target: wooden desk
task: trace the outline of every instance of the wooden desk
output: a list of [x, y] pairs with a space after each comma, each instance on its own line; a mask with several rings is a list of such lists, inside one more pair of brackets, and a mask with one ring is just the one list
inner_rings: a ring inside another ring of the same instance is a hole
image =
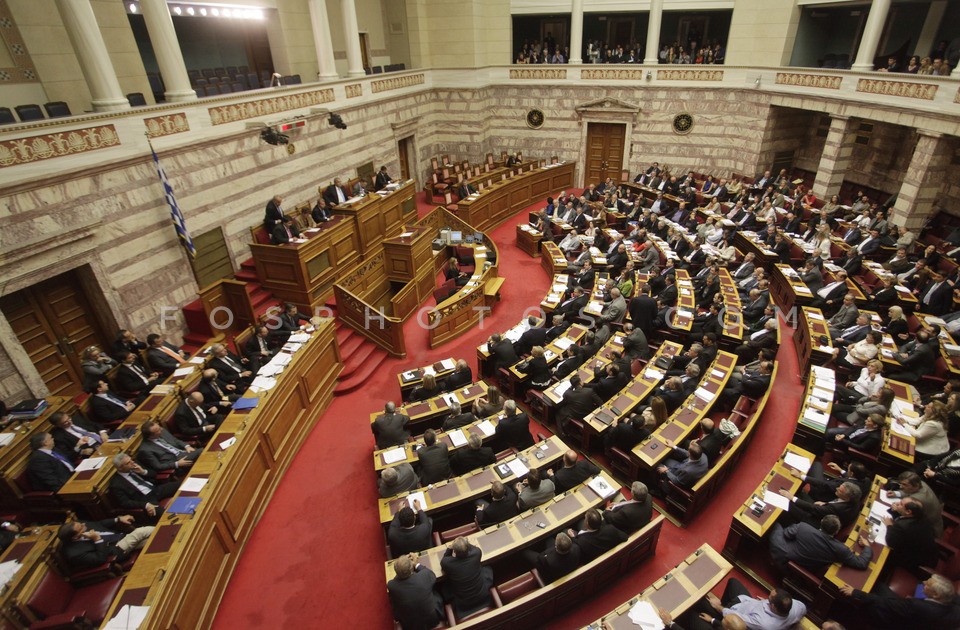
[[735, 283], [728, 269], [720, 268], [720, 292], [723, 298], [723, 337], [738, 344], [743, 341], [744, 329], [741, 300]]
[[566, 258], [559, 246], [552, 242], [541, 242], [540, 248], [541, 250], [541, 264], [549, 276], [554, 276], [559, 273], [562, 273], [566, 271], [568, 263]]
[[[488, 386], [484, 381], [477, 381], [471, 385], [433, 397], [421, 402], [409, 403], [397, 409], [397, 413], [404, 414], [410, 418], [409, 424], [411, 429], [416, 429], [421, 433], [430, 427], [432, 421], [436, 421], [442, 416], [448, 414], [450, 409], [449, 400], [454, 399], [461, 404], [463, 409], [468, 410], [476, 399], [486, 394]], [[382, 414], [382, 411], [372, 412], [369, 416], [371, 425], [375, 422], [376, 418]]]
[[678, 299], [676, 307], [672, 312], [670, 326], [673, 329], [687, 331], [691, 329], [693, 319], [697, 309], [695, 293], [692, 281], [686, 269], [677, 269], [675, 273], [677, 289], [678, 289]]
[[218, 445], [230, 436], [237, 440], [226, 452], [209, 446], [193, 466], [191, 477], [209, 473], [208, 482], [199, 495], [203, 500], [193, 515], [164, 515], [124, 583], [108, 614], [109, 620], [124, 603], [150, 605], [144, 627], [158, 628], [181, 627], [209, 627], [242, 549], [275, 489], [305, 439], [332, 398], [340, 361], [332, 320], [323, 320], [311, 339], [294, 356], [272, 389], [257, 395], [261, 400], [253, 410], [231, 412], [209, 444]]
[[780, 489], [785, 489], [794, 496], [802, 484], [801, 480], [790, 473], [793, 468], [785, 464], [784, 460], [787, 454], [791, 453], [807, 458], [812, 462], [816, 457], [813, 453], [793, 444], [787, 444], [782, 454], [772, 466], [770, 471], [752, 494], [734, 514], [722, 554], [724, 558], [752, 573], [748, 566], [743, 565], [738, 557], [741, 551], [741, 546], [759, 543], [776, 521], [783, 510], [767, 503], [759, 515], [754, 512], [751, 507], [755, 499], [762, 502], [765, 490], [776, 494]]
[[462, 220], [483, 232], [496, 227], [522, 209], [556, 191], [572, 187], [575, 162], [566, 162], [560, 164], [548, 165], [493, 183], [475, 195], [459, 201], [456, 213]]
[[71, 400], [65, 397], [56, 396], [47, 398], [48, 406], [40, 416], [31, 420], [19, 420], [13, 422], [3, 431], [14, 435], [10, 443], [0, 448], [0, 503], [6, 509], [15, 510], [23, 506], [22, 499], [23, 493], [16, 481], [26, 468], [32, 450], [29, 443], [32, 436], [52, 429], [49, 419], [53, 414], [60, 411], [72, 414], [78, 408]]
[[666, 442], [678, 444], [691, 434], [700, 422], [707, 414], [726, 384], [737, 362], [737, 355], [724, 351], [719, 351], [716, 357], [700, 380], [697, 390], [689, 395], [683, 405], [673, 412], [667, 422], [657, 428], [650, 437], [634, 447], [632, 452], [644, 466], [653, 469], [667, 458], [671, 451]]
[[33, 592], [39, 579], [52, 569], [48, 561], [57, 544], [56, 534], [60, 525], [49, 525], [25, 529], [23, 533], [10, 544], [0, 557], [0, 563], [14, 561], [19, 562], [21, 566], [0, 592], [0, 615], [6, 628], [22, 628], [29, 625], [24, 594]]
[[791, 442], [813, 452], [821, 452], [824, 446], [824, 439], [827, 423], [832, 413], [833, 402], [836, 389], [835, 374], [832, 369], [813, 366], [807, 377], [806, 389], [802, 400], [797, 425]]
[[785, 313], [789, 313], [796, 306], [808, 306], [816, 296], [800, 278], [799, 273], [788, 265], [777, 263], [771, 267], [770, 282], [770, 289], [776, 305]]
[[487, 264], [489, 251], [485, 245], [462, 245], [473, 249], [475, 269], [466, 285], [431, 309], [428, 315], [429, 343], [431, 349], [458, 337], [473, 329], [489, 310], [484, 291], [486, 284], [498, 279], [498, 267], [494, 264]]
[[[478, 435], [482, 441], [486, 441], [493, 437], [496, 427], [504, 416], [503, 412], [484, 418], [479, 419], [463, 427], [448, 432], [440, 431], [436, 433], [437, 442], [447, 445], [451, 457], [458, 448], [465, 448], [467, 439], [473, 434]], [[417, 449], [423, 445], [422, 440], [413, 442], [407, 442], [402, 445], [380, 449], [374, 451], [374, 468], [378, 473], [384, 469], [404, 463], [415, 464], [418, 460]], [[388, 454], [392, 452], [399, 455], [396, 449], [403, 449], [404, 459], [395, 461], [391, 463], [387, 463]], [[455, 445], [453, 436], [458, 434], [463, 437], [464, 442], [459, 446]]]
[[[836, 590], [826, 589], [828, 593], [838, 594], [839, 587], [848, 586], [867, 592], [871, 591], [882, 570], [889, 553], [889, 548], [879, 542], [872, 543], [873, 556], [866, 570], [858, 570], [836, 563], [830, 566], [825, 574], [823, 587], [828, 583], [835, 586]], [[861, 549], [857, 541], [861, 534], [870, 530], [872, 526], [867, 520], [875, 501], [887, 509], [891, 504], [880, 501], [880, 492], [887, 479], [878, 475], [874, 479], [869, 493], [864, 500], [864, 505], [853, 528], [844, 543], [858, 554]]]
[[415, 182], [411, 179], [404, 182], [398, 182], [399, 186], [392, 190], [385, 189], [368, 195], [351, 204], [343, 204], [336, 206], [336, 212], [344, 214], [352, 220], [360, 252], [366, 257], [370, 254], [378, 253], [383, 239], [400, 233], [402, 225], [416, 220]]
[[[587, 485], [588, 480], [541, 505], [525, 511], [513, 518], [465, 537], [469, 543], [480, 548], [483, 554], [482, 558], [483, 564], [490, 564], [501, 558], [558, 533], [565, 525], [579, 521], [589, 509], [601, 507], [608, 500], [600, 496]], [[438, 581], [444, 579], [440, 564], [448, 545], [441, 545], [419, 553], [418, 563], [432, 570], [437, 576]], [[590, 479], [600, 478], [609, 487], [619, 489], [620, 485], [604, 472]], [[386, 582], [395, 577], [394, 560], [385, 563]]]
[[669, 612], [674, 620], [719, 584], [732, 569], [732, 565], [708, 544], [704, 543], [696, 550], [663, 577], [657, 580], [643, 591], [611, 612], [585, 627], [585, 630], [599, 630], [605, 623], [614, 630], [634, 630], [638, 627], [629, 619], [629, 611], [639, 601], [648, 601], [657, 609], [661, 608]]
[[[833, 346], [827, 322], [820, 309], [811, 307], [801, 307], [802, 316], [798, 320], [797, 329], [793, 336], [797, 352], [801, 377], [806, 377], [813, 362], [820, 364], [825, 363], [833, 358]], [[826, 338], [827, 344], [821, 344], [822, 337]]]
[[407, 496], [422, 491], [424, 498], [422, 509], [430, 514], [475, 500], [489, 492], [491, 482], [499, 480], [506, 484], [518, 479], [511, 473], [501, 477], [494, 468], [515, 459], [526, 460], [527, 467], [546, 468], [561, 459], [567, 447], [558, 437], [554, 436], [523, 451], [518, 455], [459, 477], [452, 478], [442, 482], [391, 498], [379, 499], [379, 511], [381, 524], [387, 527], [398, 509], [408, 503]]
[[[569, 277], [566, 273], [559, 273], [553, 277], [550, 289], [541, 302], [541, 309], [547, 317], [549, 322], [549, 316], [559, 307], [563, 300], [563, 297], [568, 287]], [[542, 259], [548, 258], [545, 254]]]
[[733, 246], [745, 255], [748, 253], [754, 253], [758, 266], [768, 267], [772, 263], [776, 263], [779, 259], [776, 253], [769, 249], [759, 238], [756, 233], [737, 230], [734, 234]]
[[527, 223], [517, 225], [516, 232], [516, 245], [522, 251], [533, 257], [540, 256], [541, 243], [543, 236], [542, 232], [536, 230]]

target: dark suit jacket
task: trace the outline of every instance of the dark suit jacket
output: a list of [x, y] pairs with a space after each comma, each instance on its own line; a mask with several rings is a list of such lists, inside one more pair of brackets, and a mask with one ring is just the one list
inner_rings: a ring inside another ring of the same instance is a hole
[[523, 450], [534, 445], [534, 441], [529, 429], [529, 418], [526, 413], [519, 411], [513, 416], [508, 415], [499, 420], [495, 432], [498, 448], [503, 449], [509, 447], [513, 447], [519, 450]]
[[941, 282], [939, 286], [930, 296], [930, 301], [929, 305], [925, 304], [924, 300], [931, 291], [934, 285], [930, 284], [918, 298], [920, 301], [919, 310], [933, 315], [940, 316], [951, 312], [953, 299], [952, 294], [952, 288], [945, 282]]
[[565, 554], [561, 554], [557, 552], [554, 546], [541, 553], [537, 558], [535, 565], [544, 583], [550, 583], [578, 568], [581, 564], [581, 551], [579, 547], [575, 545]]
[[820, 521], [824, 516], [832, 514], [837, 516], [844, 527], [853, 522], [859, 511], [859, 506], [855, 503], [835, 500], [819, 505], [798, 498], [790, 505], [789, 512], [800, 520], [819, 528]]
[[145, 475], [139, 475], [154, 486], [150, 493], [145, 495], [121, 475], [115, 474], [110, 478], [109, 489], [116, 503], [123, 508], [138, 509], [143, 509], [147, 503], [158, 505], [164, 499], [173, 496], [179, 488], [179, 482], [173, 481], [159, 483], [155, 481], [156, 472], [147, 470]]
[[521, 356], [529, 353], [534, 346], [544, 346], [546, 342], [547, 328], [541, 326], [532, 328], [523, 333], [521, 336], [513, 345], [516, 355]]
[[822, 574], [828, 565], [838, 562], [857, 569], [866, 569], [872, 556], [872, 549], [868, 545], [859, 556], [841, 542], [808, 523], [802, 522], [783, 529], [778, 524], [771, 533], [770, 542], [771, 553], [776, 561], [784, 564], [788, 561], [796, 562], [809, 571]]
[[444, 444], [438, 442], [431, 446], [424, 446], [418, 449], [419, 471], [419, 476], [421, 483], [425, 485], [435, 483], [444, 480], [451, 476], [452, 472], [450, 466], [448, 447]]
[[[55, 445], [55, 449], [59, 452], [65, 454], [68, 459], [74, 458], [77, 454], [76, 447], [79, 441], [79, 438], [63, 429], [57, 427], [53, 427], [50, 432], [54, 439]], [[101, 429], [79, 416], [73, 418], [73, 424], [87, 431], [94, 433], [98, 433]]]
[[[159, 471], [174, 468], [179, 458], [173, 453], [161, 447], [151, 440], [143, 440], [137, 455], [137, 458], [144, 468], [155, 471]], [[168, 444], [184, 452], [187, 445], [182, 441], [176, 438], [165, 429], [162, 429], [160, 437]]]
[[[339, 203], [338, 197], [336, 191], [337, 187], [333, 184], [331, 184], [325, 188], [322, 196], [324, 200], [331, 204], [336, 205]], [[341, 187], [341, 191], [343, 194], [345, 200], [351, 197], [350, 193], [343, 187]]]
[[895, 520], [893, 525], [887, 528], [886, 537], [887, 546], [891, 549], [891, 562], [912, 571], [921, 566], [931, 567], [936, 566], [938, 559], [938, 547], [935, 542], [935, 536], [932, 524], [924, 518], [900, 518]]
[[[127, 418], [132, 413], [125, 408], [98, 395], [94, 394], [89, 399], [91, 413], [96, 420], [104, 422], [111, 422]], [[113, 393], [116, 398], [122, 398]]]
[[[272, 243], [276, 245], [290, 243], [291, 238], [287, 233], [287, 228], [281, 223], [275, 226], [274, 226], [270, 233]], [[294, 239], [299, 236], [299, 231], [295, 224], [291, 224], [289, 228], [290, 233]]]
[[678, 297], [678, 291], [677, 286], [674, 284], [665, 287], [658, 297], [662, 306], [673, 306], [676, 304]]
[[203, 406], [204, 419], [201, 423], [193, 411], [186, 402], [182, 402], [177, 408], [173, 416], [178, 430], [180, 434], [192, 437], [205, 437], [208, 435], [202, 428], [204, 424], [218, 424], [220, 419], [218, 415], [212, 415], [206, 412], [207, 405]]
[[403, 630], [430, 630], [435, 627], [441, 618], [442, 602], [439, 595], [433, 591], [437, 576], [429, 569], [421, 566], [406, 580], [393, 579], [388, 582], [387, 587], [394, 618], [399, 621]]
[[627, 535], [616, 527], [607, 523], [603, 523], [599, 530], [581, 533], [576, 536], [575, 543], [581, 553], [581, 561], [585, 564], [590, 562], [609, 550], [627, 540]]
[[[27, 474], [29, 482], [34, 490], [56, 492], [71, 478], [72, 472], [58, 459], [52, 455], [38, 451], [33, 451], [29, 457], [27, 467]], [[69, 460], [71, 456], [64, 456]]]
[[442, 389], [445, 391], [452, 391], [469, 385], [473, 382], [471, 369], [468, 367], [464, 370], [451, 372], [442, 382]]
[[587, 459], [578, 460], [572, 467], [563, 467], [555, 471], [552, 479], [554, 483], [556, 493], [558, 494], [570, 489], [586, 481], [600, 472], [599, 468]]
[[727, 440], [726, 436], [720, 430], [715, 428], [710, 434], [703, 436], [697, 440], [707, 458], [710, 465], [715, 464], [719, 458], [722, 449]]
[[139, 374], [132, 368], [124, 364], [120, 364], [117, 370], [114, 380], [116, 387], [121, 391], [133, 393], [147, 391], [153, 388], [160, 380], [150, 380], [150, 372], [144, 368], [138, 365], [135, 366], [142, 371], [145, 378], [147, 378], [146, 384]]
[[120, 538], [117, 534], [117, 523], [111, 518], [100, 521], [92, 522], [85, 522], [88, 529], [100, 532], [113, 532], [114, 536], [104, 537], [99, 544], [86, 539], [65, 541], [61, 546], [60, 553], [66, 564], [72, 569], [77, 570], [95, 567], [113, 560], [123, 553], [111, 543]]
[[468, 544], [468, 554], [464, 557], [454, 557], [451, 549], [447, 549], [441, 561], [441, 566], [455, 609], [462, 612], [474, 610], [489, 601], [489, 589], [492, 585], [492, 571], [484, 571], [481, 562], [481, 551], [478, 547]]
[[284, 215], [280, 207], [279, 208], [272, 198], [266, 205], [264, 223], [264, 227], [268, 233], [272, 232], [274, 226], [282, 222]]
[[585, 307], [589, 300], [589, 297], [586, 293], [571, 300], [566, 304], [562, 304], [557, 310], [557, 314], [563, 314], [567, 323], [568, 323], [579, 315], [580, 311]]
[[488, 348], [493, 361], [494, 369], [507, 368], [518, 362], [519, 358], [515, 352], [513, 344], [506, 338], [502, 338], [500, 342], [495, 345]]
[[475, 450], [468, 447], [464, 447], [457, 450], [450, 459], [450, 464], [454, 475], [462, 475], [482, 467], [492, 464], [496, 461], [496, 456], [492, 448], [488, 447], [482, 447]]
[[409, 553], [421, 551], [432, 546], [432, 539], [433, 521], [422, 509], [416, 515], [416, 523], [412, 528], [408, 529], [402, 527], [399, 520], [399, 511], [395, 515], [388, 528], [387, 536], [392, 555], [396, 558]]
[[466, 412], [453, 416], [451, 415], [444, 420], [442, 427], [444, 431], [449, 431], [466, 426], [476, 420], [475, 416], [470, 412]]
[[244, 377], [239, 376], [241, 372], [248, 371], [247, 367], [243, 365], [240, 358], [228, 352], [227, 356], [240, 371], [237, 371], [226, 362], [223, 358], [215, 357], [209, 361], [209, 367], [217, 370], [219, 379], [223, 382], [231, 384], [235, 384]]
[[[149, 348], [147, 351], [147, 361], [151, 369], [160, 373], [165, 376], [168, 376], [181, 365], [174, 359], [157, 348]], [[178, 350], [169, 344], [164, 344], [169, 348], [175, 351]]]
[[392, 181], [388, 174], [378, 171], [375, 178], [374, 183], [374, 190], [377, 191], [388, 185]]
[[402, 445], [410, 435], [406, 428], [410, 418], [404, 414], [388, 414], [384, 413], [377, 417], [371, 427], [375, 437], [377, 450], [393, 446]]
[[654, 324], [657, 314], [657, 309], [656, 300], [652, 297], [644, 295], [640, 295], [631, 299], [628, 307], [631, 323], [644, 332], [648, 339], [654, 328]]
[[582, 418], [593, 411], [603, 403], [602, 399], [595, 390], [589, 387], [582, 387], [578, 389], [571, 388], [565, 391], [557, 411], [557, 420], [566, 420], [570, 418]]
[[485, 505], [483, 510], [478, 511], [476, 519], [478, 524], [481, 529], [493, 524], [499, 523], [515, 516], [520, 512], [517, 503], [517, 496], [513, 488], [508, 485], [504, 485], [505, 493], [504, 498], [498, 501], [491, 501]]
[[644, 502], [632, 501], [615, 504], [603, 512], [603, 517], [605, 522], [628, 534], [635, 532], [648, 524], [651, 519], [653, 507], [652, 499], [649, 494]]

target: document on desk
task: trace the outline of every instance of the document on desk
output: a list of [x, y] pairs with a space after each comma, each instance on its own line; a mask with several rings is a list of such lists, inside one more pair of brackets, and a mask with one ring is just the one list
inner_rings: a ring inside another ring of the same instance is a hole
[[0, 586], [5, 586], [16, 574], [19, 570], [21, 566], [17, 560], [5, 561], [7, 562], [0, 563]]
[[441, 368], [444, 370], [453, 370], [456, 366], [456, 362], [452, 359], [448, 358], [440, 362]]
[[16, 436], [18, 434], [14, 433], [4, 432], [6, 433], [0, 433], [0, 446], [5, 446], [10, 444]]
[[102, 467], [107, 458], [105, 457], [92, 457], [82, 461], [82, 462], [75, 467], [75, 472], [79, 472], [89, 470], [96, 470]]
[[189, 477], [180, 485], [180, 490], [186, 492], [196, 493], [203, 489], [203, 487], [207, 484], [208, 480], [207, 478]]
[[201, 356], [195, 356], [190, 359], [189, 360], [188, 362], [192, 364], [201, 364], [205, 361], [205, 357]]
[[557, 339], [553, 342], [556, 347], [561, 351], [565, 350], [570, 347], [574, 342], [572, 338], [566, 337], [562, 337]]
[[610, 485], [603, 477], [599, 475], [587, 482], [587, 486], [597, 494], [602, 499], [606, 499], [615, 494], [617, 489]]
[[271, 377], [263, 376], [258, 375], [251, 383], [250, 388], [254, 393], [258, 393], [270, 390], [276, 385], [275, 379]]
[[553, 392], [556, 396], [561, 397], [565, 394], [564, 393], [570, 389], [571, 385], [570, 380], [566, 379], [557, 383], [554, 387]]
[[803, 311], [809, 319], [824, 321], [824, 317], [820, 313], [811, 311]]
[[507, 466], [510, 470], [517, 478], [521, 478], [529, 472], [529, 468], [521, 461], [517, 458], [515, 458], [508, 462], [507, 461]]
[[811, 366], [811, 370], [813, 371], [817, 378], [825, 379], [829, 379], [831, 380], [835, 379], [835, 370], [821, 366]]
[[699, 398], [708, 403], [713, 400], [716, 395], [703, 387], [700, 387], [695, 390], [695, 395]]
[[663, 630], [665, 626], [654, 606], [649, 602], [642, 600], [632, 606], [628, 613], [628, 617], [633, 624], [640, 627], [641, 630]]
[[300, 332], [289, 335], [288, 342], [297, 343], [307, 343], [310, 339], [310, 335], [304, 332]]
[[179, 368], [173, 372], [172, 376], [185, 376], [193, 373], [194, 368], [191, 364], [191, 366]]
[[644, 377], [659, 381], [665, 376], [665, 373], [660, 371], [653, 368], [648, 367], [644, 372]]
[[477, 424], [477, 428], [487, 437], [492, 436], [495, 432], [495, 427], [492, 422], [488, 420], [484, 420]]
[[464, 435], [462, 429], [456, 429], [448, 433], [453, 447], [458, 448], [467, 444], [467, 439]]
[[427, 505], [424, 494], [423, 492], [416, 492], [410, 494], [405, 497], [410, 508], [415, 510], [414, 502], [419, 502], [421, 509], [426, 509]]
[[136, 630], [144, 621], [149, 611], [150, 606], [140, 606], [124, 605], [117, 611], [116, 615], [103, 626], [103, 630]]
[[396, 447], [382, 453], [385, 464], [389, 465], [403, 461], [407, 459], [406, 451], [404, 447]]
[[423, 368], [423, 374], [426, 375], [436, 376], [436, 372], [432, 366], [428, 366]]
[[812, 396], [824, 401], [832, 401], [834, 397], [832, 389], [830, 389], [814, 386], [811, 392]]
[[784, 462], [786, 465], [796, 469], [805, 475], [809, 470], [812, 464], [812, 460], [796, 453], [791, 452], [787, 452], [784, 458]]
[[763, 497], [763, 501], [767, 504], [783, 510], [788, 510], [790, 505], [790, 500], [787, 498], [777, 493], [766, 490]]
[[219, 443], [220, 450], [224, 451], [231, 447], [232, 445], [236, 443], [236, 437], [231, 437]]

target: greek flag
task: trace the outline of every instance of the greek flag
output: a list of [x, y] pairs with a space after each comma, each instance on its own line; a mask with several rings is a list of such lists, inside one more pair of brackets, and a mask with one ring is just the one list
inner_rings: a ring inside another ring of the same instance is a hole
[[195, 259], [196, 251], [194, 244], [185, 224], [184, 217], [178, 205], [172, 188], [156, 153], [151, 146], [151, 151], [161, 183], [163, 187], [166, 200], [170, 208], [172, 220], [181, 243], [190, 257]]

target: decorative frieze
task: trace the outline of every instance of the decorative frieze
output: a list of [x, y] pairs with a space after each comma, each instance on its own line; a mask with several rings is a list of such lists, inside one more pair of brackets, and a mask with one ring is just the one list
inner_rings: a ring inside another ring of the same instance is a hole
[[679, 69], [657, 69], [657, 80], [692, 81], [722, 81], [724, 74], [723, 70]]
[[347, 98], [353, 98], [358, 97], [362, 95], [362, 84], [357, 83], [355, 84], [351, 84], [345, 85], [345, 92]]
[[106, 125], [0, 141], [0, 167], [7, 167], [92, 151], [120, 145], [120, 140], [113, 125]]
[[510, 79], [538, 79], [565, 80], [567, 72], [564, 68], [511, 68], [509, 72]]
[[864, 93], [928, 100], [933, 100], [939, 87], [934, 84], [918, 83], [902, 81], [868, 78], [858, 80], [857, 91]]
[[794, 73], [778, 72], [776, 75], [776, 84], [783, 85], [828, 89], [839, 89], [842, 82], [842, 77], [834, 75], [826, 75], [802, 73]]
[[175, 112], [170, 114], [154, 117], [144, 119], [148, 137], [153, 138], [161, 137], [189, 131], [190, 129], [185, 112]]
[[377, 93], [424, 84], [425, 80], [425, 76], [422, 72], [418, 74], [393, 77], [386, 79], [371, 81], [371, 89], [373, 93]]
[[221, 106], [207, 108], [213, 125], [225, 124], [287, 111], [305, 108], [330, 102], [335, 100], [333, 89], [323, 89], [306, 92], [296, 93]]
[[613, 68], [615, 69], [581, 69], [581, 80], [642, 80], [646, 71], [642, 69]]

